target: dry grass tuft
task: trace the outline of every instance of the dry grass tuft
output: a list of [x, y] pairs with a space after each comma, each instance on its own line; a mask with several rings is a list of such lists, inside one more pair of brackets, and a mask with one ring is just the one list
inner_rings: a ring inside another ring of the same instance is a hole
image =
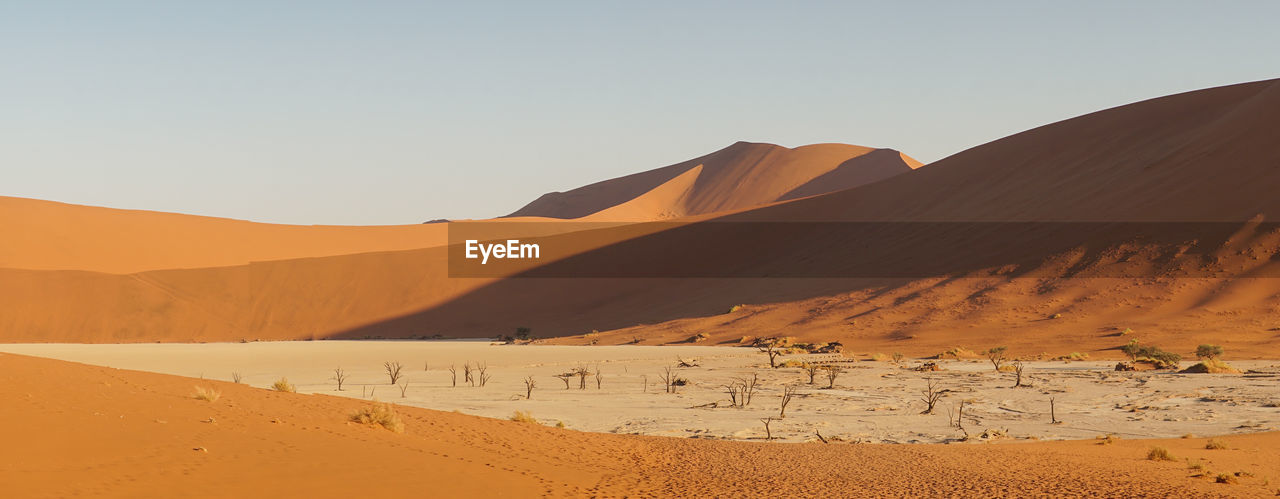
[[216, 402], [220, 397], [220, 391], [210, 388], [201, 387], [197, 386], [192, 397], [199, 400], [203, 400], [211, 402]]
[[287, 377], [283, 377], [278, 380], [272, 385], [272, 389], [276, 391], [283, 392], [296, 393], [296, 389], [287, 379]]
[[1162, 447], [1151, 447], [1147, 455], [1147, 459], [1155, 461], [1173, 461], [1177, 459], [1166, 449]]
[[404, 433], [404, 427], [403, 423], [391, 404], [375, 402], [373, 404], [358, 411], [350, 415], [350, 420], [357, 423], [373, 426], [374, 425], [380, 426], [395, 433]]
[[1112, 444], [1120, 438], [1112, 434], [1108, 434], [1106, 435], [1095, 437], [1099, 445], [1105, 445]]
[[532, 417], [530, 412], [524, 411], [515, 411], [513, 415], [509, 419], [512, 421], [526, 423], [538, 424], [538, 421]]
[[1229, 449], [1226, 443], [1216, 439], [1209, 439], [1205, 445], [1205, 449], [1212, 450], [1218, 450]]
[[1233, 484], [1237, 483], [1236, 477], [1230, 474], [1225, 473], [1217, 475], [1215, 481], [1216, 483], [1229, 484]]

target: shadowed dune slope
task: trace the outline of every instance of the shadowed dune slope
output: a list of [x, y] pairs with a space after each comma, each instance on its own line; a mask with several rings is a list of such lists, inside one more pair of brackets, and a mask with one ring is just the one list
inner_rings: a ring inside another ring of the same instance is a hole
[[[1280, 207], [1280, 148], [1272, 134], [1280, 120], [1280, 83], [1274, 80], [1183, 93], [1089, 114], [982, 145], [917, 170], [865, 186], [746, 211], [602, 247], [548, 267], [625, 262], [630, 273], [665, 272], [674, 267], [694, 271], [735, 258], [739, 251], [764, 252], [778, 269], [790, 262], [826, 262], [835, 271], [868, 264], [850, 256], [860, 242], [832, 237], [733, 239], [699, 237], [717, 231], [716, 221], [1229, 221], [1240, 226], [1241, 236], [1222, 241], [1200, 241], [1203, 261], [1230, 277], [1177, 278], [1162, 269], [1179, 250], [1175, 240], [1131, 241], [1125, 233], [1101, 232], [1065, 242], [1048, 236], [985, 239], [963, 231], [896, 234], [885, 257], [905, 258], [918, 253], [922, 240], [934, 248], [954, 248], [948, 263], [955, 272], [931, 278], [608, 280], [505, 279], [422, 312], [358, 329], [354, 335], [456, 325], [463, 331], [502, 330], [517, 322], [553, 335], [609, 330], [628, 320], [631, 326], [596, 338], [611, 344], [640, 339], [675, 342], [703, 332], [714, 342], [738, 341], [743, 336], [790, 335], [812, 340], [835, 340], [908, 352], [956, 345], [1009, 344], [1023, 355], [1089, 349], [1095, 355], [1116, 356], [1115, 347], [1133, 337], [1117, 338], [1124, 329], [1138, 330], [1141, 340], [1184, 350], [1200, 342], [1229, 343], [1240, 356], [1273, 356], [1280, 327], [1280, 279], [1274, 278], [1280, 248], [1275, 231], [1249, 232], [1250, 221], [1276, 221]], [[1001, 262], [1002, 250], [1041, 250], [1028, 260]], [[459, 318], [483, 309], [486, 303], [504, 305], [463, 324]], [[1126, 278], [1108, 278], [1116, 267], [1133, 268]], [[663, 248], [691, 248], [672, 260]], [[724, 312], [738, 303], [753, 305], [731, 315]]]
[[80, 270], [113, 273], [130, 273], [150, 270], [241, 265], [254, 261], [275, 260], [379, 251], [407, 250], [445, 244], [446, 224], [390, 226], [300, 226], [257, 223], [239, 220], [147, 211], [115, 209], [0, 196], [0, 234], [5, 234], [5, 243], [0, 245], [0, 268], [48, 270]]
[[[1204, 439], [1156, 441], [1124, 440], [1105, 446], [1089, 442], [1040, 442], [967, 445], [787, 444], [697, 440], [590, 433], [406, 407], [396, 408], [404, 422], [404, 434], [348, 422], [348, 416], [370, 402], [333, 396], [284, 393], [223, 382], [107, 368], [0, 353], [0, 396], [15, 403], [0, 404], [0, 438], [0, 489], [15, 497], [213, 497], [402, 495], [413, 490], [444, 496], [563, 497], [669, 496], [674, 497], [745, 496], [834, 497], [857, 493], [888, 497], [1008, 495], [1214, 497], [1270, 494], [1263, 477], [1280, 475], [1280, 437], [1273, 433], [1223, 437], [1230, 450], [1204, 450]], [[1177, 456], [1210, 461], [1215, 472], [1248, 472], [1237, 484], [1223, 485], [1190, 477], [1184, 463], [1147, 461], [1144, 456], [1151, 445], [1164, 446]], [[217, 389], [222, 395], [213, 403], [193, 398], [196, 387]]]
[[564, 192], [548, 193], [510, 215], [573, 219], [591, 216], [603, 220], [657, 220], [749, 208], [782, 200], [831, 192], [871, 183], [909, 171], [921, 164], [897, 151], [841, 144], [814, 144], [791, 149], [771, 144], [739, 142], [711, 154], [666, 167], [600, 182]]

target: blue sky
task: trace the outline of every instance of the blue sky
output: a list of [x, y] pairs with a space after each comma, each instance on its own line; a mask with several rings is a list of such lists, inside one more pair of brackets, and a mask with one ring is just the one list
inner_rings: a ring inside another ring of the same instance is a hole
[[541, 194], [686, 160], [743, 140], [796, 145], [835, 141], [895, 148], [926, 162], [1029, 128], [1112, 106], [1181, 91], [1280, 76], [1280, 2], [879, 2], [511, 2], [68, 2], [63, 1], [0, 2], [0, 195], [300, 224], [387, 224], [505, 215]]

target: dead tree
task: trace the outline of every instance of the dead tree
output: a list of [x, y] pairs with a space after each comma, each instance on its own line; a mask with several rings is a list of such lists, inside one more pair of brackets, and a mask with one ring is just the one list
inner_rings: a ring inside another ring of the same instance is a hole
[[773, 436], [772, 438], [770, 427], [771, 423], [779, 418], [770, 417], [761, 419], [764, 424], [766, 431], [766, 440], [772, 440]]
[[1060, 423], [1056, 418], [1055, 405], [1055, 401], [1054, 397], [1050, 397], [1051, 420], [1051, 424], [1056, 424]]
[[744, 376], [735, 378], [729, 385], [726, 385], [726, 389], [731, 398], [731, 405], [738, 407], [746, 407], [751, 401], [755, 391], [759, 385], [758, 374], [753, 374], [750, 379]]
[[400, 385], [401, 397], [404, 398], [406, 397], [406, 392], [408, 387], [408, 383], [407, 383]]
[[827, 378], [829, 382], [829, 386], [826, 388], [830, 389], [834, 388], [834, 383], [839, 375], [844, 371], [841, 367], [832, 365], [834, 366], [826, 366], [827, 374]]
[[384, 362], [384, 369], [390, 380], [390, 384], [395, 385], [402, 376], [401, 372], [403, 367], [399, 362], [389, 362]]
[[783, 394], [781, 399], [781, 403], [779, 419], [785, 418], [785, 411], [787, 406], [795, 393], [796, 388], [792, 386], [785, 386]]
[[732, 382], [725, 386], [726, 391], [731, 399], [731, 406], [736, 407], [738, 406], [739, 386], [737, 382]]
[[648, 387], [647, 379], [647, 375], [642, 375], [642, 380], [643, 384], [642, 389], [642, 393], [647, 393], [647, 385]]
[[990, 348], [986, 353], [987, 356], [997, 372], [1000, 371], [1001, 365], [1006, 361], [1005, 355], [1008, 348], [1004, 346]]
[[584, 366], [579, 365], [571, 372], [579, 378], [579, 390], [586, 390], [586, 378], [592, 374], [590, 370]]
[[820, 367], [816, 364], [811, 363], [807, 363], [802, 366], [803, 371], [808, 377], [808, 384], [812, 385], [815, 384], [815, 379]]
[[926, 404], [926, 409], [920, 413], [922, 414], [932, 414], [935, 405], [942, 396], [944, 391], [940, 390], [939, 387], [932, 378], [927, 378], [927, 388], [922, 392], [924, 396], [920, 399]]
[[758, 350], [768, 355], [770, 366], [772, 368], [777, 368], [776, 358], [782, 354], [779, 340], [775, 338], [768, 338], [766, 339], [758, 340], [756, 346]]
[[560, 379], [564, 382], [566, 391], [570, 388], [570, 381], [573, 377], [573, 373], [566, 373], [555, 376]]
[[484, 387], [491, 378], [491, 377], [487, 372], [487, 364], [477, 363], [477, 374], [476, 378], [478, 383], [480, 387]]
[[1015, 388], [1023, 386], [1022, 382], [1024, 369], [1024, 365], [1021, 361], [1017, 361], [1013, 364], [1015, 371], [1016, 377], [1016, 381], [1014, 387]]
[[663, 381], [666, 393], [675, 393], [675, 387], [673, 383], [675, 379], [675, 376], [672, 371], [672, 367], [665, 367], [663, 374], [659, 375], [661, 380]]
[[472, 368], [469, 362], [464, 363], [464, 382], [467, 382], [472, 386], [476, 385], [472, 373]]
[[597, 366], [594, 375], [597, 385], [597, 390], [602, 389], [602, 373], [598, 365]]
[[449, 368], [449, 372], [451, 373], [451, 378], [452, 386], [455, 387], [457, 386], [457, 371], [455, 365], [451, 365]]
[[962, 420], [963, 416], [963, 410], [965, 402], [964, 400], [961, 400], [958, 409], [956, 423], [956, 427], [962, 431], [964, 431]]
[[338, 391], [343, 391], [343, 385], [347, 378], [347, 374], [345, 372], [342, 368], [336, 368], [334, 371], [335, 375], [332, 379], [336, 381]]
[[536, 382], [531, 374], [524, 381], [526, 388], [526, 399], [531, 399], [531, 395], [533, 390], [536, 386]]

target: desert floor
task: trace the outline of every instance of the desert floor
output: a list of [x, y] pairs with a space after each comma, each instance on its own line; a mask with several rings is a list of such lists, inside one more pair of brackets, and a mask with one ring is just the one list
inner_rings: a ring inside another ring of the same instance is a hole
[[[971, 439], [1093, 439], [1109, 433], [1122, 438], [1168, 438], [1256, 433], [1280, 428], [1280, 363], [1271, 361], [1231, 362], [1246, 374], [1179, 374], [1166, 371], [1115, 372], [1114, 361], [1039, 361], [1026, 363], [1022, 387], [1014, 388], [1014, 373], [995, 371], [988, 360], [939, 360], [942, 371], [920, 372], [910, 369], [925, 361], [908, 359], [899, 362], [858, 360], [837, 355], [786, 355], [778, 360], [827, 362], [844, 368], [831, 387], [825, 371], [819, 371], [813, 385], [800, 367], [769, 368], [766, 356], [752, 348], [710, 347], [500, 345], [482, 341], [320, 341], [188, 344], [0, 344], [1, 351], [128, 369], [227, 381], [237, 372], [248, 385], [265, 389], [284, 376], [302, 393], [336, 395], [502, 419], [522, 410], [543, 423], [592, 432], [735, 440], [765, 440], [764, 418], [778, 417], [784, 385], [797, 389], [783, 419], [769, 422], [772, 437], [789, 442], [817, 441], [818, 435], [838, 441], [873, 443], [940, 443]], [[732, 407], [726, 385], [758, 375], [759, 385], [747, 407]], [[464, 364], [485, 365], [488, 380], [483, 387], [465, 381]], [[923, 393], [931, 380], [942, 394], [932, 414], [923, 414]], [[667, 368], [690, 383], [668, 394], [661, 379]], [[383, 364], [389, 361], [403, 364], [403, 379], [391, 386]], [[337, 391], [333, 371], [340, 366], [347, 375], [343, 391]], [[564, 380], [555, 377], [581, 367], [593, 374]], [[526, 398], [526, 378], [536, 383], [531, 400]], [[963, 429], [953, 426], [963, 401]], [[457, 369], [457, 387], [453, 386], [450, 365]], [[698, 367], [674, 367], [680, 359]], [[1059, 424], [1051, 423], [1050, 399]]]
[[[1032, 441], [1010, 439], [941, 445], [775, 443], [600, 434], [402, 406], [396, 409], [404, 423], [403, 434], [350, 422], [348, 416], [370, 402], [321, 394], [284, 393], [227, 382], [119, 369], [0, 353], [0, 470], [0, 488], [8, 497], [340, 497], [388, 495], [539, 497], [850, 497], [991, 496], [1118, 497], [1262, 497], [1276, 494], [1280, 466], [1280, 432], [1207, 438]], [[219, 392], [213, 401], [193, 398], [196, 386]], [[1148, 460], [1150, 450], [1160, 447], [1172, 455], [1171, 460]], [[1208, 450], [1206, 443], [1217, 440], [1223, 445]]]

